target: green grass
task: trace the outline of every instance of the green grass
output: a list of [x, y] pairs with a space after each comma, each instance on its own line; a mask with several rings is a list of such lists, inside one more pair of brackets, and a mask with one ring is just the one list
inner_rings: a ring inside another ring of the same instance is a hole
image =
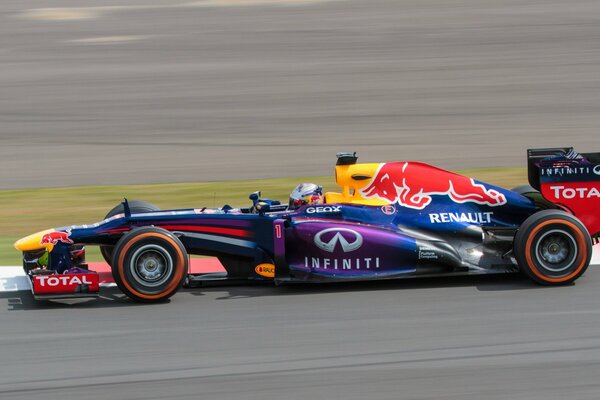
[[[217, 207], [227, 204], [234, 206], [249, 206], [248, 194], [260, 189], [264, 198], [287, 200], [290, 192], [298, 182], [317, 182], [324, 186], [325, 191], [339, 191], [332, 177], [302, 177], [244, 181], [237, 181], [143, 185], [75, 187], [69, 188], [54, 188], [0, 191], [0, 265], [20, 265], [21, 261], [19, 252], [12, 245], [19, 238], [44, 229], [68, 225], [90, 223], [102, 220], [107, 212], [126, 197], [130, 200], [144, 200], [157, 205], [162, 209], [212, 207]], [[505, 168], [461, 171], [466, 175], [485, 182], [508, 188], [526, 183], [526, 170], [522, 168]], [[101, 256], [95, 247], [89, 247], [86, 254], [88, 261], [101, 261]]]

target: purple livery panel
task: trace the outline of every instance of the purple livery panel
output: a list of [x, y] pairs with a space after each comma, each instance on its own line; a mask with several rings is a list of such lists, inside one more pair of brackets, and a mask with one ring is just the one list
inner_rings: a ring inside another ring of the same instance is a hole
[[294, 224], [286, 233], [286, 254], [291, 274], [309, 279], [311, 275], [323, 277], [340, 278], [351, 278], [385, 276], [389, 276], [415, 272], [415, 267], [418, 255], [416, 241], [396, 231], [355, 224], [344, 224], [320, 221], [303, 221]]

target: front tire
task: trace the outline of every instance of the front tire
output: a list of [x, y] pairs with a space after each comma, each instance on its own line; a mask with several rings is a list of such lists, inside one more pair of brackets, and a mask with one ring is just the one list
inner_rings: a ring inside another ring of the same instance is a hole
[[[136, 200], [128, 202], [131, 213], [139, 213], [156, 211], [160, 210], [160, 208], [148, 202]], [[113, 256], [114, 246], [110, 245], [100, 245], [100, 251], [103, 257], [107, 264], [112, 265], [112, 260]], [[121, 203], [113, 208], [106, 214], [105, 219], [115, 216], [124, 212], [124, 205]]]
[[131, 231], [123, 236], [114, 248], [112, 267], [112, 274], [117, 285], [126, 295], [135, 300], [148, 303], [165, 301], [179, 290], [182, 286], [188, 270], [188, 259], [185, 248], [178, 238], [170, 232], [160, 228], [150, 227], [145, 227]]
[[563, 211], [557, 210], [545, 210], [534, 214], [524, 221], [516, 235], [514, 245], [515, 255], [521, 271], [538, 283], [546, 285], [563, 285], [573, 282], [583, 274], [589, 265], [592, 254], [592, 241], [586, 228], [577, 218]]

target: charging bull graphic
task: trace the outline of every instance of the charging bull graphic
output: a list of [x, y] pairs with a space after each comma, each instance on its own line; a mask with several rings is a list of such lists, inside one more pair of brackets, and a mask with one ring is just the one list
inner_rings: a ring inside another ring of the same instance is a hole
[[503, 194], [477, 183], [472, 179], [420, 163], [414, 162], [383, 163], [368, 186], [360, 191], [361, 195], [366, 199], [376, 197], [402, 206], [421, 210], [431, 203], [433, 195], [445, 195], [458, 204], [469, 202], [491, 206], [498, 206], [506, 204], [507, 200]]
[[62, 242], [66, 244], [73, 244], [74, 242], [70, 238], [71, 230], [66, 230], [66, 232], [54, 231], [56, 232], [50, 232], [44, 235], [41, 240], [40, 244], [51, 244], [55, 245], [59, 242]]

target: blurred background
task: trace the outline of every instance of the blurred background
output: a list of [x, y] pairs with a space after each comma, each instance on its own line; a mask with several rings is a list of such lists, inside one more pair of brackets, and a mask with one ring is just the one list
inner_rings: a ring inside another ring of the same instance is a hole
[[362, 161], [419, 159], [452, 169], [525, 166], [525, 148], [572, 145], [586, 151], [600, 150], [597, 133], [600, 121], [600, 2], [585, 0], [321, 0], [55, 0], [5, 0], [0, 3], [0, 189], [88, 185], [203, 181], [331, 174], [337, 151], [358, 151]]

